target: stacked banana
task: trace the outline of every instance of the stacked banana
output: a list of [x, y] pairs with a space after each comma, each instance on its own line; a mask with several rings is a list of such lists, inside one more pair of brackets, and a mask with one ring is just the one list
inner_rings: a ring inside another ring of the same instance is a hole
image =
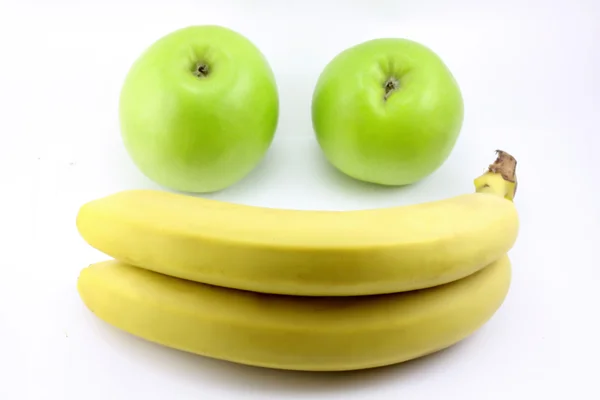
[[81, 207], [77, 220], [78, 231], [89, 244], [115, 259], [85, 267], [78, 280], [79, 294], [88, 308], [104, 321], [134, 335], [176, 349], [234, 362], [281, 369], [331, 371], [361, 369], [402, 362], [449, 347], [473, 333], [497, 311], [508, 292], [511, 275], [510, 263], [506, 254], [515, 242], [518, 231], [518, 216], [512, 200], [516, 190], [515, 158], [499, 150], [497, 159], [475, 182], [476, 192], [421, 205], [342, 212], [286, 210], [245, 206], [158, 191], [140, 190], [126, 191], [93, 201]]

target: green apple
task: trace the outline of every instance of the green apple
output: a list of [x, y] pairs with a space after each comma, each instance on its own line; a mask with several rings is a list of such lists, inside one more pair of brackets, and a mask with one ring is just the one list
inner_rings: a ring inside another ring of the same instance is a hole
[[132, 160], [147, 177], [165, 187], [180, 191], [197, 193], [218, 191], [235, 183], [247, 175], [265, 155], [272, 142], [278, 121], [279, 105], [278, 92], [273, 72], [264, 56], [254, 44], [242, 35], [224, 27], [208, 25], [187, 27], [173, 32], [159, 39], [136, 60], [127, 75], [120, 94], [119, 113], [123, 142]]
[[413, 41], [397, 38], [384, 38], [367, 41], [349, 48], [337, 55], [325, 68], [320, 75], [313, 94], [312, 111], [313, 127], [319, 144], [327, 160], [342, 172], [359, 180], [385, 185], [396, 186], [411, 184], [429, 175], [442, 165], [450, 154], [458, 138], [463, 119], [463, 99], [456, 81], [444, 62], [430, 49]]

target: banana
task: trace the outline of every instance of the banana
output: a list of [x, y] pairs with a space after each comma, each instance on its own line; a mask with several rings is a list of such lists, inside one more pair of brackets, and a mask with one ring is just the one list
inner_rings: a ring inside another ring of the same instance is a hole
[[468, 337], [491, 318], [503, 302], [508, 292], [511, 278], [511, 266], [507, 255], [468, 277], [442, 286], [410, 292], [370, 296], [346, 297], [307, 297], [272, 295], [218, 287], [179, 279], [114, 261], [99, 263], [83, 269], [78, 280], [78, 290], [85, 305], [102, 320], [124, 331], [158, 344], [208, 357], [257, 366], [293, 370], [332, 371], [363, 369], [399, 363], [444, 349]]
[[175, 277], [226, 287], [266, 293], [313, 296], [346, 296], [391, 293], [421, 289], [446, 283], [468, 276], [507, 253], [516, 240], [519, 227], [518, 215], [510, 193], [514, 185], [499, 172], [503, 168], [490, 169], [476, 181], [477, 192], [438, 201], [409, 206], [341, 212], [273, 209], [235, 204], [160, 191], [144, 190], [125, 191], [83, 204], [77, 216], [77, 226], [81, 235], [91, 246], [120, 261]]

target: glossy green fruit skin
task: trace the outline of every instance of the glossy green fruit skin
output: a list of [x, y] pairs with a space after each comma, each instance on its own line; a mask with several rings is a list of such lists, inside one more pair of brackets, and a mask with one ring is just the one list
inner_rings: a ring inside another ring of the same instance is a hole
[[[121, 91], [119, 108], [121, 131], [124, 144], [132, 160], [147, 177], [162, 186], [179, 191], [201, 193], [221, 190], [241, 180], [261, 161], [271, 144], [277, 127], [279, 108], [278, 92], [273, 72], [266, 59], [256, 46], [243, 36], [225, 27], [205, 25], [188, 27], [173, 32], [158, 40], [137, 59], [128, 73]], [[197, 77], [197, 68], [200, 63], [208, 64], [208, 75]]]
[[[462, 126], [464, 111], [463, 100], [459, 86], [444, 62], [429, 48], [410, 40], [395, 38], [384, 38], [371, 40], [349, 48], [339, 54], [325, 67], [318, 80], [313, 94], [312, 107], [312, 121], [317, 140], [327, 160], [343, 173], [360, 180], [385, 185], [397, 186], [415, 183], [431, 174], [443, 164], [453, 150]], [[400, 86], [385, 99], [385, 84], [389, 78], [395, 78]]]

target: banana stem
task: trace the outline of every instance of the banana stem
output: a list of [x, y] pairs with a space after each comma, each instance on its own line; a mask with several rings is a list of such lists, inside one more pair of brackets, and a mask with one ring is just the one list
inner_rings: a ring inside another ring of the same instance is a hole
[[515, 158], [509, 154], [501, 150], [496, 150], [497, 157], [493, 164], [490, 165], [485, 173], [474, 180], [475, 187], [477, 193], [487, 193], [500, 196], [512, 201], [516, 193], [517, 187], [517, 183], [516, 168], [517, 162]]

